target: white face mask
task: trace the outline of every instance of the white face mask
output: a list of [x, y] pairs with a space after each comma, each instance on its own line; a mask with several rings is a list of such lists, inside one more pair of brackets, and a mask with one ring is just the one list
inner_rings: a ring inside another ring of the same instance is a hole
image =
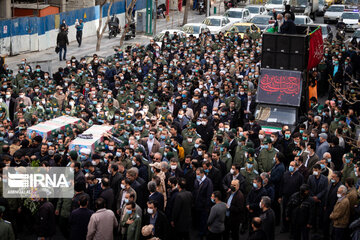
[[123, 184], [121, 184], [121, 189], [125, 189], [125, 185]]
[[147, 210], [148, 214], [153, 214], [153, 209], [148, 208]]
[[236, 172], [232, 169], [230, 169], [230, 173], [233, 174]]
[[170, 166], [172, 170], [174, 170], [178, 167], [176, 165], [172, 165]]
[[340, 198], [343, 196], [341, 194], [337, 194], [337, 197]]

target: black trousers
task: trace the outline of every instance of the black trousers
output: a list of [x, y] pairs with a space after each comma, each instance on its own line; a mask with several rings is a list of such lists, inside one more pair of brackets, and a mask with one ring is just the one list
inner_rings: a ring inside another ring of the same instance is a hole
[[222, 237], [223, 233], [213, 233], [209, 231], [208, 230], [207, 240], [222, 240]]
[[230, 218], [228, 217], [226, 217], [225, 222], [225, 231], [223, 235], [223, 239], [225, 240], [229, 240], [231, 235], [231, 239], [234, 240], [239, 240], [239, 236], [240, 222], [230, 222]]
[[76, 34], [76, 39], [79, 45], [80, 48], [82, 41], [82, 31], [77, 31]]

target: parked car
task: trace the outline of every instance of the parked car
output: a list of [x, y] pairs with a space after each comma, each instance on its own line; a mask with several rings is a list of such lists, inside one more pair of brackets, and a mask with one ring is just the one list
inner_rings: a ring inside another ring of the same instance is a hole
[[312, 24], [314, 23], [312, 19], [308, 16], [302, 15], [296, 15], [294, 23], [297, 25], [303, 24], [310, 25], [308, 24]]
[[264, 6], [266, 10], [270, 12], [271, 11], [274, 9], [278, 11], [284, 11], [285, 7], [285, 2], [287, 5], [288, 1], [286, 0], [268, 0]]
[[154, 37], [154, 41], [161, 47], [162, 46], [162, 42], [167, 31], [168, 33], [169, 31], [169, 37], [170, 39], [173, 38], [175, 31], [177, 35], [181, 37], [179, 38], [182, 39], [186, 38], [186, 33], [180, 30], [176, 29], [170, 29], [168, 30], [164, 30], [159, 33]]
[[354, 31], [359, 28], [359, 19], [360, 17], [359, 12], [343, 12], [339, 20], [340, 21], [344, 22], [346, 24], [345, 31]]
[[253, 31], [260, 33], [261, 31], [259, 27], [252, 23], [236, 23], [231, 26], [231, 28], [225, 34], [225, 36], [229, 36], [232, 33], [234, 33], [238, 35], [240, 33], [241, 38], [243, 38], [247, 30], [249, 30], [249, 32], [255, 32]]
[[345, 7], [345, 5], [334, 4], [329, 7], [324, 14], [324, 23], [337, 22], [341, 16], [344, 11]]
[[209, 28], [205, 24], [201, 23], [188, 23], [190, 24], [185, 24], [181, 29], [182, 31], [186, 33], [187, 36], [194, 35], [192, 36], [199, 37], [199, 34], [205, 32], [210, 32]]
[[226, 17], [230, 20], [231, 23], [242, 22], [249, 22], [251, 18], [250, 16], [250, 12], [248, 9], [242, 8], [231, 8], [225, 12], [224, 15]]
[[264, 15], [255, 15], [250, 21], [250, 23], [252, 23], [259, 27], [262, 32], [269, 26], [271, 26], [275, 21], [273, 17], [272, 16]]
[[356, 47], [359, 48], [360, 46], [360, 29], [358, 29], [352, 34], [351, 38], [348, 39], [347, 42], [351, 42], [355, 48]]
[[264, 6], [262, 5], [249, 5], [245, 7], [245, 8], [249, 10], [250, 14], [251, 19], [252, 18], [257, 15], [262, 15], [267, 13], [267, 12]]
[[212, 34], [218, 34], [218, 33], [227, 31], [231, 26], [231, 22], [230, 21], [227, 17], [221, 16], [212, 16], [204, 19], [204, 20], [202, 23], [206, 25]]

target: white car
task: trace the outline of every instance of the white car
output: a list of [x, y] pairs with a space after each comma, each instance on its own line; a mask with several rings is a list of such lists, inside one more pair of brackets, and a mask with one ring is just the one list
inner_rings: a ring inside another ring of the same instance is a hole
[[273, 17], [266, 15], [256, 15], [249, 21], [252, 23], [253, 23], [260, 28], [261, 31], [263, 31], [269, 27], [270, 26], [272, 26], [275, 21], [273, 18]]
[[245, 7], [245, 8], [249, 10], [250, 14], [251, 19], [252, 18], [257, 15], [261, 15], [266, 14], [267, 11], [266, 10], [264, 6], [262, 5], [249, 5]]
[[250, 16], [250, 12], [248, 9], [242, 8], [229, 8], [223, 15], [229, 19], [231, 23], [242, 23], [250, 21], [251, 17]]
[[296, 15], [295, 17], [295, 21], [293, 22], [297, 25], [301, 25], [299, 24], [304, 25], [304, 24], [307, 25], [312, 24], [314, 23], [312, 19], [310, 17], [303, 15]]
[[277, 11], [283, 12], [285, 9], [285, 3], [288, 3], [288, 1], [284, 0], [268, 0], [265, 5], [266, 6], [264, 6], [267, 11], [272, 11], [274, 9]]
[[185, 24], [181, 29], [182, 31], [186, 33], [187, 36], [194, 35], [192, 36], [199, 37], [199, 34], [205, 32], [210, 32], [209, 28], [205, 24], [201, 23], [187, 23], [189, 24]]
[[331, 5], [326, 11], [324, 15], [324, 23], [328, 23], [332, 21], [333, 21], [337, 22], [341, 16], [344, 11], [345, 7], [345, 5], [333, 4], [335, 5]]
[[159, 33], [154, 37], [154, 40], [161, 48], [162, 44], [162, 40], [163, 40], [166, 33], [167, 32], [169, 32], [169, 37], [171, 42], [172, 36], [173, 38], [175, 31], [177, 35], [181, 37], [179, 38], [182, 39], [186, 38], [186, 33], [180, 30], [176, 29], [170, 29], [168, 30], [164, 30]]
[[359, 26], [359, 19], [360, 17], [358, 12], [345, 12], [341, 14], [340, 20], [346, 24], [345, 31], [355, 31]]
[[227, 31], [231, 26], [232, 25], [230, 21], [227, 17], [221, 16], [212, 16], [204, 19], [204, 20], [202, 23], [206, 25], [212, 34], [218, 34], [218, 33]]

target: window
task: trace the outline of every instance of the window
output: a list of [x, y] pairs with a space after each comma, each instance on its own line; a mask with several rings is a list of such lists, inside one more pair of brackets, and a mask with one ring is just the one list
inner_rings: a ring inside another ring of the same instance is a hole
[[226, 13], [226, 17], [235, 18], [242, 18], [242, 14], [243, 16], [242, 12], [236, 11], [227, 11]]

